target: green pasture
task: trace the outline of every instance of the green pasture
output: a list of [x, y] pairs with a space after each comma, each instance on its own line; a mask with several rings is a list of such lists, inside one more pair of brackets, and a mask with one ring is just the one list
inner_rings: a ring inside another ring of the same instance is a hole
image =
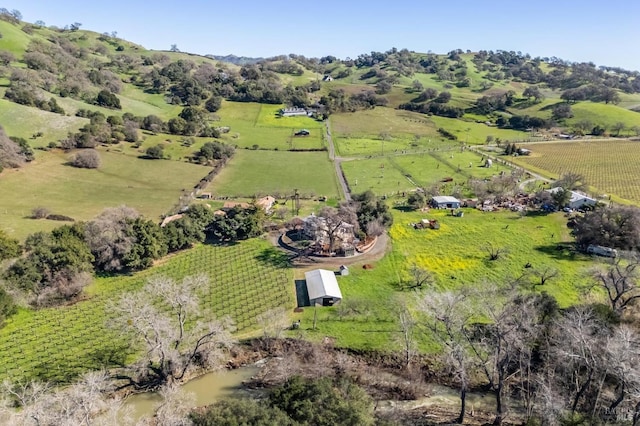
[[410, 139], [416, 136], [438, 138], [437, 129], [429, 116], [413, 112], [382, 107], [377, 108], [349, 113], [332, 114], [330, 118], [330, 125], [333, 137], [377, 138], [384, 132], [394, 137]]
[[0, 50], [5, 50], [13, 53], [16, 57], [21, 58], [25, 52], [27, 47], [30, 42], [32, 37], [22, 31], [21, 26], [15, 25], [1, 19], [0, 24], [0, 32], [3, 36], [0, 40]]
[[574, 114], [573, 118], [567, 120], [567, 125], [573, 125], [580, 121], [587, 120], [598, 125], [605, 126], [611, 134], [612, 132], [611, 127], [618, 122], [624, 123], [627, 130], [623, 130], [622, 134], [633, 134], [635, 137], [635, 133], [630, 130], [633, 126], [640, 126], [640, 114], [626, 109], [616, 105], [590, 102], [579, 102], [570, 106]]
[[124, 204], [135, 208], [147, 217], [155, 219], [167, 212], [177, 203], [181, 195], [190, 193], [194, 185], [211, 170], [203, 166], [163, 160], [144, 160], [117, 153], [100, 151], [102, 166], [97, 169], [78, 169], [65, 164], [72, 155], [57, 151], [45, 152], [36, 150], [36, 160], [19, 169], [5, 170], [0, 176], [0, 227], [13, 236], [21, 239], [33, 232], [52, 229], [62, 222], [28, 219], [34, 207], [45, 207], [53, 213], [69, 216], [77, 220], [89, 220], [108, 207], [115, 207]]
[[86, 124], [89, 120], [72, 116], [65, 116], [14, 103], [5, 99], [0, 99], [0, 123], [8, 135], [22, 137], [29, 140], [35, 133], [42, 132], [43, 136], [34, 140], [29, 141], [32, 146], [45, 146], [50, 142], [55, 142], [67, 136], [68, 132], [74, 132]]
[[257, 126], [272, 127], [283, 127], [291, 129], [300, 129], [304, 128], [309, 129], [321, 129], [325, 126], [323, 122], [304, 116], [281, 117], [277, 114], [283, 106], [279, 105], [260, 104], [260, 108], [256, 123]]
[[434, 183], [441, 182], [446, 178], [453, 178], [455, 182], [442, 184], [442, 192], [453, 191], [454, 186], [462, 186], [468, 194], [467, 181], [472, 178], [489, 178], [498, 174], [503, 171], [508, 173], [512, 170], [503, 165], [495, 164], [490, 168], [482, 167], [483, 161], [481, 156], [470, 151], [450, 150], [434, 150], [418, 154], [394, 155], [349, 161], [344, 161], [341, 165], [352, 191], [357, 192], [362, 192], [370, 189], [378, 195], [386, 195], [414, 190], [418, 187], [427, 187]]
[[210, 285], [199, 289], [200, 305], [205, 319], [229, 315], [235, 322], [240, 335], [252, 334], [259, 329], [255, 319], [258, 314], [282, 305], [288, 310], [293, 306], [292, 270], [281, 267], [269, 243], [259, 238], [228, 246], [201, 245], [169, 257], [160, 265], [134, 275], [99, 278], [87, 289], [87, 299], [72, 305], [35, 311], [24, 309], [9, 319], [0, 331], [0, 380], [10, 379], [15, 382], [37, 379], [64, 383], [89, 370], [114, 367], [120, 362], [134, 362], [139, 348], [130, 348], [128, 332], [108, 327], [116, 315], [110, 306], [125, 294], [140, 289], [150, 277], [164, 275], [177, 279], [190, 275], [205, 273], [210, 277]]
[[[314, 308], [306, 308], [301, 317], [302, 334], [313, 339], [334, 338], [337, 346], [358, 349], [372, 349], [386, 351], [399, 347], [400, 328], [397, 318], [398, 306], [412, 301], [419, 290], [406, 290], [411, 280], [408, 270], [413, 263], [432, 272], [436, 280], [431, 289], [443, 291], [465, 287], [480, 288], [490, 282], [502, 286], [524, 274], [523, 291], [546, 292], [556, 298], [563, 307], [583, 301], [576, 285], [585, 282], [584, 270], [593, 265], [593, 260], [589, 257], [575, 253], [566, 247], [558, 251], [559, 244], [572, 242], [563, 214], [521, 216], [512, 212], [483, 213], [477, 210], [463, 209], [465, 217], [452, 217], [447, 211], [411, 212], [394, 211], [394, 224], [390, 231], [392, 250], [387, 256], [373, 265], [373, 269], [364, 270], [360, 262], [350, 267], [350, 275], [338, 278], [343, 296], [342, 306], [317, 308], [317, 330], [313, 330]], [[537, 282], [531, 271], [547, 268], [557, 268], [559, 276], [548, 281], [544, 286], [533, 284]], [[508, 249], [508, 254], [495, 261], [490, 261], [482, 246], [488, 243]], [[438, 230], [415, 230], [412, 225], [424, 218], [437, 219], [442, 227]], [[432, 342], [425, 339], [419, 343], [423, 350], [433, 350]], [[533, 268], [523, 268], [529, 262]]]
[[493, 136], [495, 140], [498, 138], [505, 142], [509, 141], [514, 142], [528, 140], [531, 138], [529, 133], [521, 131], [509, 129], [502, 129], [473, 121], [462, 121], [464, 120], [435, 116], [431, 116], [430, 118], [438, 128], [442, 127], [451, 133], [457, 136], [457, 142], [461, 143], [476, 144], [485, 144], [487, 136]]
[[295, 188], [300, 194], [317, 196], [322, 195], [332, 198], [338, 198], [338, 188], [333, 164], [329, 162], [326, 152], [298, 152], [240, 149], [208, 187], [208, 191], [212, 192], [215, 196], [244, 197], [250, 198], [258, 194], [292, 194]]
[[[275, 114], [282, 106], [264, 105], [253, 103], [246, 103], [223, 101], [221, 109], [215, 114], [221, 118], [215, 122], [215, 126], [230, 126], [230, 132], [223, 137], [225, 141], [242, 148], [253, 148], [255, 144], [260, 148], [278, 150], [303, 149], [319, 149], [323, 147], [323, 133], [322, 124], [308, 117], [292, 117], [276, 118]], [[310, 136], [297, 137], [293, 134], [300, 129], [310, 129]]]

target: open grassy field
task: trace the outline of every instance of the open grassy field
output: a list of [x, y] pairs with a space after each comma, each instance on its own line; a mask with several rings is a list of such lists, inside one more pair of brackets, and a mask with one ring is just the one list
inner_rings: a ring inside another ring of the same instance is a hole
[[65, 164], [71, 154], [55, 151], [50, 152], [36, 151], [36, 160], [20, 169], [5, 170], [0, 177], [0, 227], [14, 237], [21, 238], [36, 231], [51, 229], [62, 224], [52, 221], [28, 219], [32, 209], [40, 206], [45, 207], [53, 213], [66, 215], [79, 220], [88, 220], [100, 213], [105, 207], [114, 207], [125, 204], [135, 208], [147, 217], [155, 219], [175, 205], [185, 189], [188, 194], [195, 184], [210, 171], [208, 167], [172, 161], [157, 160], [144, 160], [125, 155], [101, 151], [102, 165], [98, 170], [78, 169]]
[[236, 154], [209, 186], [208, 190], [216, 196], [243, 197], [251, 197], [257, 194], [293, 194], [293, 190], [298, 189], [299, 194], [312, 195], [323, 195], [333, 199], [339, 196], [334, 167], [329, 161], [326, 152], [297, 152], [254, 150], [236, 150]]
[[548, 171], [551, 176], [555, 177], [567, 172], [575, 172], [584, 176], [587, 184], [599, 193], [613, 194], [636, 203], [640, 203], [640, 183], [635, 177], [640, 176], [640, 143], [632, 141], [579, 141], [535, 144], [527, 145], [533, 152], [530, 156], [513, 157], [512, 161], [526, 167], [531, 165], [538, 169]]
[[88, 290], [88, 299], [72, 305], [36, 311], [23, 310], [9, 319], [4, 327], [0, 329], [0, 380], [8, 379], [19, 382], [34, 378], [58, 382], [67, 382], [85, 371], [114, 366], [118, 361], [133, 362], [138, 348], [130, 348], [129, 339], [126, 331], [109, 329], [109, 323], [115, 316], [109, 305], [126, 293], [140, 289], [150, 277], [164, 275], [177, 279], [190, 275], [205, 273], [210, 277], [210, 286], [199, 289], [200, 303], [205, 319], [229, 315], [236, 323], [239, 334], [246, 335], [258, 329], [255, 319], [257, 314], [278, 306], [291, 307], [293, 303], [292, 271], [269, 260], [272, 248], [265, 240], [256, 239], [229, 246], [202, 245], [169, 257], [160, 265], [146, 271], [129, 276], [96, 279]]
[[[224, 101], [221, 108], [216, 114], [221, 119], [213, 124], [217, 126], [230, 126], [230, 133], [224, 136], [226, 142], [244, 148], [251, 148], [255, 145], [263, 149], [287, 150], [292, 149], [319, 149], [323, 147], [323, 124], [308, 117], [296, 117], [276, 118], [276, 113], [282, 106], [272, 105], [265, 105], [254, 103], [244, 103]], [[305, 137], [295, 137], [293, 133], [302, 129], [310, 129], [310, 135]]]
[[6, 21], [2, 20], [0, 23], [0, 32], [3, 36], [0, 40], [0, 49], [8, 51], [20, 58], [22, 57], [30, 41], [31, 37], [21, 30], [21, 28]]
[[[413, 212], [394, 211], [394, 224], [391, 229], [392, 251], [369, 270], [362, 269], [362, 264], [355, 264], [350, 269], [350, 275], [338, 278], [343, 295], [343, 305], [330, 308], [318, 308], [317, 330], [312, 330], [314, 308], [306, 308], [301, 316], [303, 333], [309, 338], [321, 339], [326, 336], [334, 338], [337, 346], [359, 349], [373, 349], [387, 351], [399, 347], [400, 329], [397, 318], [398, 306], [407, 303], [410, 307], [416, 291], [406, 290], [404, 284], [410, 284], [409, 268], [413, 263], [432, 272], [435, 278], [434, 288], [442, 291], [463, 287], [480, 288], [487, 283], [502, 285], [522, 274], [549, 267], [559, 270], [559, 276], [549, 281], [543, 286], [534, 286], [535, 279], [532, 275], [524, 280], [532, 284], [525, 286], [532, 291], [546, 292], [555, 297], [562, 307], [581, 301], [576, 285], [584, 281], [583, 271], [593, 264], [590, 258], [570, 251], [555, 249], [559, 243], [571, 241], [564, 217], [560, 214], [521, 216], [511, 212], [485, 213], [476, 210], [464, 209], [465, 216], [461, 218], [450, 216], [447, 211]], [[507, 256], [491, 262], [482, 247], [486, 242], [509, 250]], [[441, 225], [440, 230], [416, 230], [410, 225], [423, 218], [437, 219]], [[423, 350], [431, 350], [431, 342], [423, 340], [420, 345]], [[532, 269], [523, 268], [527, 262], [531, 263]]]
[[[34, 140], [28, 140], [32, 146], [45, 146], [50, 142], [55, 142], [67, 136], [68, 132], [75, 132], [90, 121], [84, 118], [64, 116], [57, 114], [18, 104], [4, 99], [0, 99], [0, 124], [9, 136], [15, 136], [30, 139], [35, 133], [42, 132], [43, 136]], [[4, 95], [4, 90], [0, 90], [0, 95]]]
[[[346, 147], [341, 147], [340, 139], [370, 139], [379, 140], [380, 133], [387, 133], [401, 145], [408, 147], [429, 148], [429, 144], [445, 140], [437, 130], [442, 127], [457, 136], [458, 143], [484, 144], [488, 135], [507, 141], [518, 141], [530, 138], [528, 133], [514, 130], [491, 127], [481, 123], [428, 115], [402, 110], [395, 110], [390, 108], [378, 107], [376, 109], [331, 115], [330, 121], [333, 135], [337, 140], [338, 149], [341, 155], [348, 155], [352, 153], [369, 153], [360, 149], [352, 152]], [[379, 146], [372, 152], [380, 152]]]
[[417, 187], [427, 187], [446, 178], [454, 178], [454, 183], [444, 184], [443, 191], [452, 190], [454, 185], [464, 186], [470, 178], [487, 178], [498, 174], [503, 171], [510, 172], [510, 168], [496, 163], [490, 168], [481, 167], [483, 158], [471, 151], [449, 150], [436, 150], [423, 153], [369, 158], [342, 162], [342, 168], [352, 191], [361, 192], [370, 189], [378, 195], [386, 195], [413, 190]]

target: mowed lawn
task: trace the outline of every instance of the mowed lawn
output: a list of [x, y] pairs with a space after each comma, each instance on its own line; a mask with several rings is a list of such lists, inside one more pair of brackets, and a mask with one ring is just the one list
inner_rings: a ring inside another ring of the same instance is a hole
[[6, 170], [0, 175], [0, 228], [19, 239], [38, 230], [49, 230], [64, 223], [45, 220], [35, 220], [27, 218], [34, 207], [45, 207], [53, 213], [69, 216], [77, 220], [87, 220], [93, 218], [105, 208], [124, 204], [135, 208], [143, 215], [154, 220], [170, 210], [184, 192], [189, 193], [195, 184], [211, 170], [207, 167], [173, 161], [157, 160], [144, 160], [121, 154], [101, 151], [102, 166], [94, 170], [74, 168], [65, 164], [71, 155], [58, 151], [46, 152], [36, 150], [36, 160], [20, 169]]
[[525, 167], [530, 166], [549, 172], [550, 176], [557, 177], [563, 173], [574, 172], [583, 175], [587, 184], [592, 187], [600, 193], [613, 194], [636, 203], [640, 203], [640, 182], [637, 178], [640, 174], [640, 143], [632, 141], [575, 141], [569, 142], [534, 144], [526, 146], [532, 150], [531, 156], [520, 156], [511, 160], [516, 163], [521, 164]]
[[[385, 351], [400, 347], [400, 327], [398, 323], [398, 312], [404, 305], [412, 307], [421, 290], [412, 290], [409, 269], [414, 264], [431, 272], [436, 282], [426, 290], [444, 291], [465, 288], [481, 290], [484, 286], [494, 284], [503, 287], [522, 275], [522, 291], [546, 292], [555, 298], [562, 307], [583, 301], [578, 286], [586, 281], [584, 271], [594, 264], [591, 258], [566, 249], [558, 250], [558, 244], [572, 241], [563, 214], [521, 216], [511, 212], [484, 213], [477, 210], [463, 209], [465, 217], [453, 217], [443, 210], [432, 210], [428, 212], [402, 212], [394, 209], [394, 223], [390, 231], [392, 248], [388, 255], [373, 265], [373, 269], [363, 269], [362, 262], [350, 266], [350, 275], [337, 278], [343, 295], [342, 304], [331, 308], [317, 308], [317, 330], [313, 331], [314, 308], [308, 308], [300, 315], [302, 328], [306, 336], [319, 340], [327, 337], [334, 338], [337, 346], [358, 349], [373, 349]], [[507, 249], [508, 253], [497, 261], [489, 261], [483, 246], [488, 243]], [[560, 274], [543, 285], [533, 285], [540, 282], [532, 273], [547, 268], [557, 269]], [[437, 219], [442, 227], [438, 230], [415, 230], [412, 225], [424, 218]], [[421, 335], [420, 348], [427, 351], [433, 349], [433, 343]], [[528, 262], [532, 268], [524, 268]]]
[[236, 151], [234, 156], [210, 185], [208, 189], [216, 196], [243, 197], [250, 197], [263, 194], [293, 194], [295, 188], [301, 195], [316, 196], [322, 195], [332, 198], [338, 197], [338, 188], [333, 165], [329, 162], [327, 152], [299, 152], [256, 150], [245, 150], [241, 149]]

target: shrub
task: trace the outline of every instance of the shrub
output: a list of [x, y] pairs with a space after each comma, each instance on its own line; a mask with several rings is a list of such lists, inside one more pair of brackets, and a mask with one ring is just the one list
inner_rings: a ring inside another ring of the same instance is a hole
[[31, 217], [35, 219], [43, 219], [47, 217], [50, 213], [50, 211], [46, 208], [41, 206], [33, 209], [32, 212]]
[[100, 167], [101, 160], [99, 154], [96, 150], [92, 149], [89, 149], [78, 152], [74, 157], [71, 163], [74, 167], [94, 169]]
[[152, 159], [162, 159], [164, 155], [163, 151], [163, 147], [160, 145], [157, 145], [147, 148], [146, 153], [147, 158]]

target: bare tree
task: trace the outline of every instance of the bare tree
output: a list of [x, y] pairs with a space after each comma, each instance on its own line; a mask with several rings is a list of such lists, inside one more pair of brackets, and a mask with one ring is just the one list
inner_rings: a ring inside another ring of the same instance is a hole
[[[612, 334], [608, 337], [605, 349], [605, 359], [608, 361], [607, 366], [608, 376], [616, 381], [614, 398], [606, 410], [613, 421], [618, 420], [618, 408], [626, 399], [630, 402], [634, 399], [634, 395], [640, 391], [640, 375], [637, 370], [640, 363], [640, 337], [636, 331], [627, 325], [623, 325], [616, 328]], [[635, 399], [638, 405], [636, 408], [640, 405], [640, 394]]]
[[574, 190], [586, 190], [586, 185], [584, 176], [580, 174], [572, 172], [568, 172], [561, 175], [559, 179], [555, 181], [552, 185], [552, 187], [560, 187], [564, 189], [569, 191]]
[[421, 267], [414, 263], [409, 269], [409, 273], [412, 279], [412, 288], [422, 288], [426, 284], [430, 285], [434, 283], [435, 279], [432, 273], [425, 268]]
[[279, 338], [284, 330], [286, 330], [290, 324], [290, 320], [284, 307], [280, 306], [262, 313], [256, 316], [256, 320], [263, 330], [263, 335], [265, 339], [274, 338]]
[[98, 152], [94, 149], [86, 149], [88, 150], [83, 150], [75, 154], [71, 161], [72, 165], [79, 168], [83, 168], [94, 169], [99, 167], [101, 162], [100, 156]]
[[208, 285], [208, 277], [200, 275], [193, 277], [186, 277], [180, 283], [165, 277], [157, 277], [149, 280], [146, 286], [139, 292], [125, 296], [112, 308], [120, 314], [114, 325], [123, 332], [133, 337], [133, 344], [137, 347], [141, 344], [145, 349], [145, 353], [141, 360], [119, 377], [127, 382], [124, 386], [133, 386], [139, 389], [151, 389], [180, 380], [193, 368], [210, 368], [218, 366], [225, 352], [234, 341], [231, 335], [234, 326], [229, 318], [206, 321], [196, 320], [201, 317], [196, 289]]
[[101, 270], [108, 271], [116, 271], [121, 270], [124, 266], [124, 258], [133, 248], [135, 241], [135, 237], [128, 232], [130, 221], [139, 217], [139, 213], [135, 209], [125, 206], [105, 209], [101, 214], [91, 221], [86, 223], [85, 228], [85, 239], [91, 251], [95, 258], [96, 267]]
[[503, 247], [496, 246], [489, 241], [481, 246], [481, 249], [487, 253], [490, 261], [494, 261], [507, 254], [508, 252], [507, 248]]
[[415, 332], [416, 322], [408, 309], [404, 306], [402, 306], [398, 314], [401, 335], [400, 342], [402, 346], [404, 354], [405, 367], [409, 368], [411, 362], [417, 353], [417, 348], [415, 336]]
[[425, 327], [444, 347], [443, 355], [446, 365], [450, 367], [458, 383], [460, 395], [460, 411], [457, 419], [457, 423], [463, 424], [466, 410], [466, 400], [472, 369], [472, 357], [464, 329], [469, 326], [471, 316], [467, 304], [467, 295], [463, 293], [438, 293], [432, 292], [418, 298], [418, 309], [426, 315]]
[[331, 252], [336, 248], [337, 244], [338, 235], [342, 230], [345, 224], [354, 226], [356, 231], [358, 226], [357, 216], [354, 209], [346, 204], [342, 204], [339, 208], [325, 207], [319, 212], [318, 216], [324, 219], [324, 226], [329, 242], [329, 248]]
[[604, 290], [607, 295], [610, 304], [613, 311], [617, 316], [621, 316], [626, 310], [640, 299], [640, 286], [638, 285], [639, 273], [638, 268], [640, 264], [637, 259], [630, 259], [624, 262], [620, 259], [615, 259], [607, 268], [597, 268], [591, 271], [596, 286]]
[[108, 374], [103, 371], [89, 372], [77, 382], [66, 388], [54, 391], [47, 383], [32, 382], [22, 385], [17, 385], [6, 382], [2, 385], [3, 391], [8, 395], [20, 406], [20, 410], [16, 410], [5, 404], [4, 409], [0, 407], [0, 412], [5, 420], [9, 420], [9, 424], [35, 424], [41, 426], [103, 425], [114, 424], [113, 420], [117, 420], [118, 424], [131, 424], [126, 415], [126, 410], [122, 409], [121, 399], [109, 394], [112, 389]]
[[602, 362], [602, 351], [605, 341], [605, 327], [596, 318], [592, 310], [578, 307], [566, 314], [555, 323], [551, 337], [552, 346], [549, 354], [554, 360], [556, 378], [562, 382], [571, 414], [577, 411], [581, 402], [585, 402], [587, 411], [593, 410], [593, 405], [588, 402], [596, 399], [591, 396], [601, 370]]
[[176, 384], [167, 384], [160, 389], [159, 393], [162, 398], [162, 402], [158, 408], [151, 424], [155, 426], [190, 426], [193, 424], [187, 416], [195, 404], [195, 395], [191, 393], [187, 393]]
[[19, 167], [26, 161], [26, 157], [19, 145], [17, 144], [7, 136], [3, 128], [0, 125], [0, 167], [15, 168]]
[[529, 381], [527, 369], [523, 371], [522, 366], [530, 365], [533, 357], [532, 351], [540, 330], [537, 298], [533, 296], [527, 297], [519, 296], [513, 287], [507, 297], [502, 297], [497, 289], [489, 289], [484, 291], [481, 301], [476, 308], [491, 322], [487, 324], [476, 323], [464, 328], [464, 332], [471, 351], [480, 365], [480, 370], [487, 380], [489, 389], [493, 392], [496, 402], [496, 416], [493, 423], [497, 425], [502, 423], [507, 413], [507, 407], [505, 403], [509, 381], [519, 376], [521, 382]]
[[538, 285], [544, 285], [550, 280], [556, 277], [560, 274], [559, 270], [554, 267], [546, 266], [541, 268], [533, 270], [532, 273], [534, 276], [538, 278]]

